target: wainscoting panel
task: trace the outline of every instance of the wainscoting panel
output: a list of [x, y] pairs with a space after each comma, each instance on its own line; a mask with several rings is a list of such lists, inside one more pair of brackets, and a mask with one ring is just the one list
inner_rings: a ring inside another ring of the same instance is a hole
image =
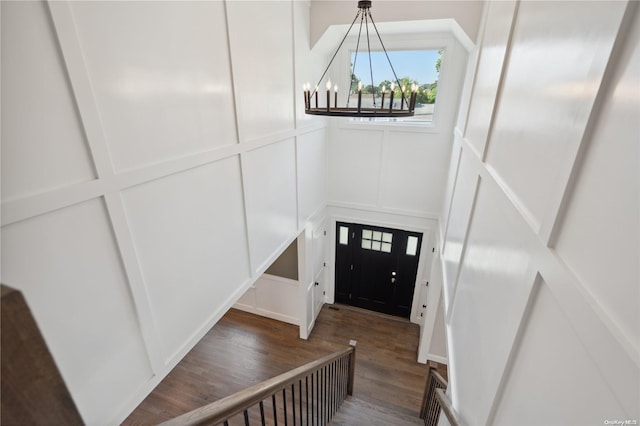
[[2, 62], [11, 66], [2, 66], [2, 201], [13, 200], [92, 180], [96, 177], [91, 156], [65, 69], [65, 64], [55, 39], [55, 33], [46, 4], [41, 2], [4, 2], [2, 6]]
[[125, 209], [142, 271], [157, 329], [162, 343], [165, 361], [170, 360], [174, 354], [184, 346], [193, 332], [205, 324], [213, 312], [212, 303], [219, 303], [230, 298], [238, 288], [238, 283], [243, 283], [250, 277], [243, 209], [242, 191], [238, 183], [240, 179], [240, 168], [238, 158], [234, 157], [127, 189], [123, 194]]
[[2, 229], [2, 279], [4, 283], [20, 287], [59, 369], [86, 424], [102, 424], [113, 416], [114, 407], [118, 407], [134, 395], [153, 375], [129, 290], [105, 206], [102, 200], [96, 199], [10, 225]]
[[227, 48], [227, 34], [223, 2], [73, 2], [71, 6], [80, 44], [100, 115], [115, 170], [122, 171], [214, 149], [225, 145], [237, 143], [230, 64]]

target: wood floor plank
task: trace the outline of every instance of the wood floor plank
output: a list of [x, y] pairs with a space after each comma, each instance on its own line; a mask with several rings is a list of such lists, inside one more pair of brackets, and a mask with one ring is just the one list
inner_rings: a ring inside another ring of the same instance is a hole
[[298, 338], [298, 327], [233, 309], [220, 320], [136, 409], [122, 425], [145, 425], [156, 424], [232, 394], [243, 389], [345, 347], [351, 339], [358, 341], [357, 348], [354, 397], [379, 407], [388, 407], [403, 415], [417, 417], [428, 370], [427, 366], [416, 362], [420, 327], [408, 321], [341, 305], [325, 305], [318, 317], [312, 333], [307, 341]]

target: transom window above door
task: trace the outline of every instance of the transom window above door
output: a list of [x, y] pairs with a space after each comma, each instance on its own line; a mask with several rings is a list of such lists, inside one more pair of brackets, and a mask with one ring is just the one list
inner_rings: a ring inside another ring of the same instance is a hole
[[366, 249], [388, 253], [391, 253], [392, 245], [393, 234], [385, 232], [378, 231], [374, 231], [369, 229], [362, 229], [362, 239], [361, 248]]

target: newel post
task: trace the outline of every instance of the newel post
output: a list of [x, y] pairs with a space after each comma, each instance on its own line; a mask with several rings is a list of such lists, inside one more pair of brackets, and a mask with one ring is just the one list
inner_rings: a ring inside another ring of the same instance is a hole
[[356, 352], [356, 348], [357, 342], [354, 340], [350, 340], [349, 345], [354, 349], [350, 355], [349, 360], [349, 377], [347, 387], [347, 394], [351, 396], [353, 393], [354, 382], [355, 370]]

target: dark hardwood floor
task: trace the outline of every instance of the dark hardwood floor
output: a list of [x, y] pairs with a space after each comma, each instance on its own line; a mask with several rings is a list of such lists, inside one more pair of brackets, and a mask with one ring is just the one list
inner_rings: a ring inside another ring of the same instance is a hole
[[123, 425], [146, 425], [159, 423], [214, 401], [342, 348], [352, 339], [357, 341], [356, 372], [354, 396], [377, 406], [387, 407], [410, 416], [418, 416], [428, 368], [416, 362], [420, 327], [405, 320], [342, 305], [324, 305], [311, 335], [307, 341], [298, 338], [298, 327], [236, 310], [230, 310], [185, 357], [125, 421]]

